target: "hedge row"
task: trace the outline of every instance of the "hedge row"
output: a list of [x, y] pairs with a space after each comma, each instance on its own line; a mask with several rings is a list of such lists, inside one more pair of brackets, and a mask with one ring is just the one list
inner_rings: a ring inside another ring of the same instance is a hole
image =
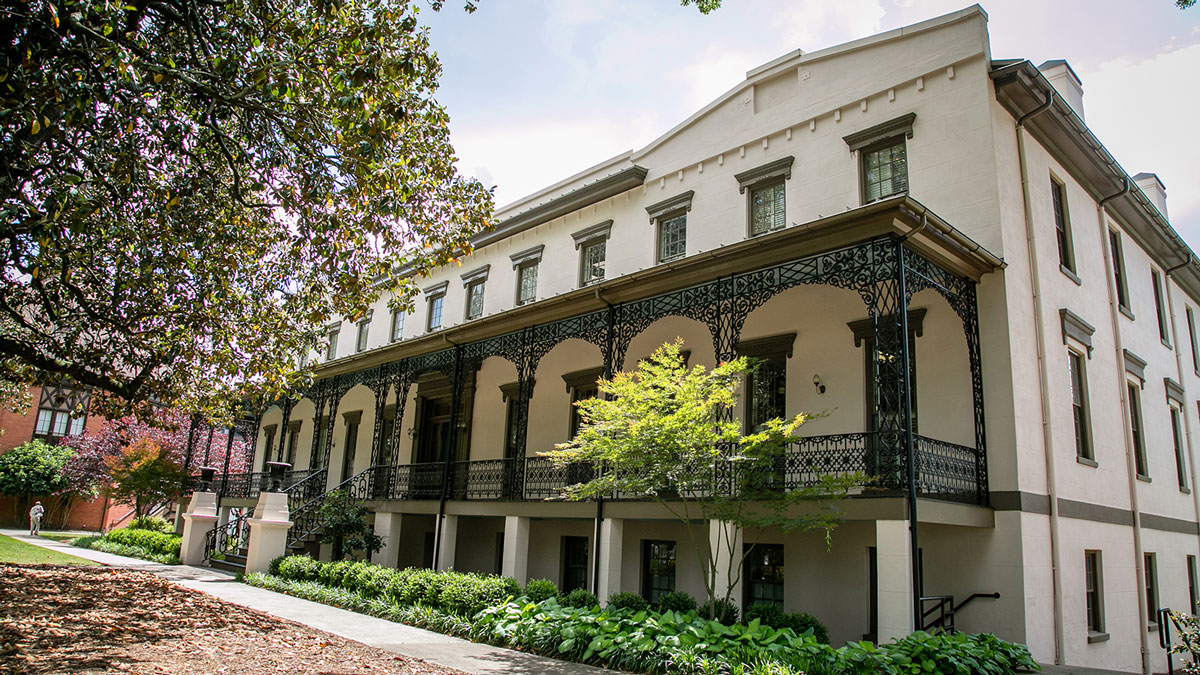
[[469, 619], [485, 608], [501, 604], [511, 598], [521, 595], [521, 587], [515, 580], [501, 576], [410, 568], [401, 570], [356, 561], [320, 562], [306, 556], [288, 556], [272, 562], [272, 571], [285, 580], [318, 582], [326, 586], [359, 593], [368, 598], [383, 598], [401, 606], [423, 605]]
[[172, 556], [179, 557], [182, 536], [146, 529], [136, 529], [126, 528], [111, 531], [104, 536], [105, 540], [115, 543], [144, 549], [158, 555]]

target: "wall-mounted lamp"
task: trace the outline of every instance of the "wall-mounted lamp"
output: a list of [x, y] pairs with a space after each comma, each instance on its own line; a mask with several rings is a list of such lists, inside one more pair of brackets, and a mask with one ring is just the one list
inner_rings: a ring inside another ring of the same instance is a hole
[[814, 374], [813, 379], [813, 383], [815, 388], [818, 395], [823, 395], [826, 391], [826, 387], [822, 383], [821, 378], [819, 374]]
[[415, 438], [415, 427], [411, 427], [407, 430], [407, 434], [410, 439]]

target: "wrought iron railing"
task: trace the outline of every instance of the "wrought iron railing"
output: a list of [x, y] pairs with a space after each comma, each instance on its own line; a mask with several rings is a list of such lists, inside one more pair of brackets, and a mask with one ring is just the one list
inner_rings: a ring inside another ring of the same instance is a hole
[[236, 554], [248, 546], [250, 534], [249, 519], [253, 516], [254, 508], [243, 510], [223, 525], [219, 525], [207, 533], [205, 544], [205, 561], [215, 558], [225, 559], [223, 558], [232, 553]]
[[985, 481], [980, 472], [983, 465], [980, 451], [971, 447], [941, 441], [917, 435], [914, 440], [916, 460], [916, 486], [918, 494], [926, 497], [972, 504], [986, 504]]

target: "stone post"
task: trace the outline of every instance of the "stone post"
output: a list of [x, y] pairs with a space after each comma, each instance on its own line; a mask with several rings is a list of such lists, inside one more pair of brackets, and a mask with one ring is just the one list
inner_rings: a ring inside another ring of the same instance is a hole
[[402, 521], [402, 513], [375, 512], [374, 533], [383, 539], [383, 547], [371, 555], [371, 562], [389, 567], [397, 567], [400, 549], [400, 541]]
[[596, 593], [601, 603], [606, 603], [609, 596], [622, 590], [622, 573], [623, 519], [605, 518], [601, 523], [600, 544], [595, 553], [600, 556], [599, 563], [599, 581]]
[[528, 566], [530, 527], [531, 518], [506, 515], [502, 561], [502, 575], [514, 579], [523, 586], [528, 580]]
[[187, 565], [197, 565], [204, 563], [205, 545], [207, 534], [212, 531], [216, 525], [217, 521], [216, 494], [211, 492], [194, 492], [190, 501], [188, 510], [182, 516], [184, 522], [180, 554], [181, 563]]
[[250, 535], [245, 572], [268, 572], [270, 561], [285, 554], [288, 532], [291, 526], [287, 495], [280, 492], [265, 492], [260, 494], [255, 511], [256, 516], [249, 519]]
[[446, 570], [453, 569], [455, 562], [458, 516], [453, 514], [444, 514], [440, 524], [442, 531], [437, 539], [440, 543], [440, 550], [438, 556], [438, 570]]
[[731, 556], [736, 562], [743, 558], [743, 531], [726, 521], [709, 521], [709, 536], [711, 549], [715, 558], [714, 581], [714, 590], [717, 598], [723, 598], [727, 589], [732, 575], [737, 574], [738, 580], [732, 589], [730, 600], [741, 609], [742, 603], [742, 590], [745, 576], [736, 569], [742, 563], [733, 562], [735, 568], [731, 569]]
[[875, 522], [877, 555], [878, 602], [878, 631], [877, 642], [882, 644], [897, 638], [904, 638], [914, 631], [913, 593], [911, 567], [913, 560], [908, 529], [909, 520], [880, 520]]

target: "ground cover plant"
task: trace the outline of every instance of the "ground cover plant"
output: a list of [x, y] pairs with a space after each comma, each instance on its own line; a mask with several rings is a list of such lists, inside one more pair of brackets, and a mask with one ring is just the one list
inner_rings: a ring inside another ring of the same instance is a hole
[[[1038, 669], [1024, 645], [1005, 642], [991, 635], [917, 633], [886, 645], [858, 642], [832, 648], [821, 624], [807, 614], [773, 616], [777, 623], [792, 621], [803, 630], [769, 626], [755, 617], [745, 624], [707, 619], [694, 609], [654, 611], [637, 594], [614, 594], [609, 606], [601, 609], [596, 602], [569, 603], [578, 590], [564, 597], [551, 593], [554, 584], [534, 579], [523, 592], [514, 580], [494, 576], [415, 569], [399, 570], [361, 562], [317, 562], [305, 556], [291, 556], [273, 561], [271, 574], [249, 574], [246, 583], [339, 607], [478, 641], [615, 669], [649, 673], [744, 675], [843, 675], [937, 673], [956, 675], [1007, 675], [1021, 669]], [[689, 605], [685, 599], [673, 596], [670, 605]]]
[[[71, 541], [73, 545], [113, 554], [138, 558], [166, 564], [178, 564], [182, 537], [173, 533], [161, 531], [157, 529], [144, 529], [132, 526], [126, 528], [115, 530], [101, 536], [80, 537]], [[155, 520], [149, 520], [148, 525], [157, 528], [162, 527]]]

